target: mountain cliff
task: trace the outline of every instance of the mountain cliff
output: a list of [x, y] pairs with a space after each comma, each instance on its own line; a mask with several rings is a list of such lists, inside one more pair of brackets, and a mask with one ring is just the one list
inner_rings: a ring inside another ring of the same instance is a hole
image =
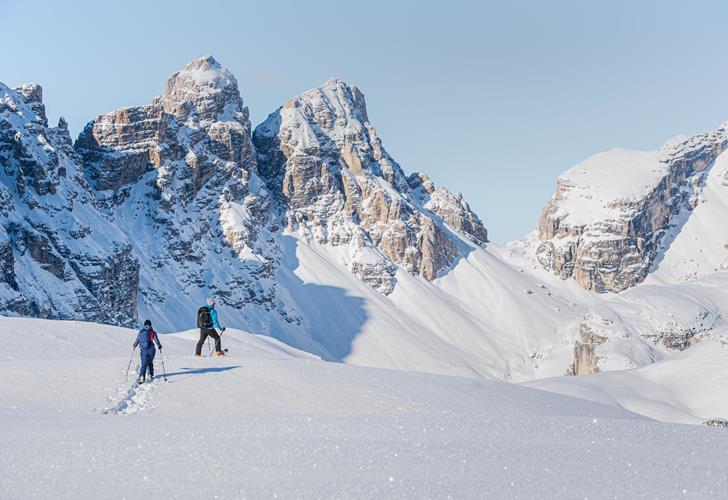
[[209, 55], [192, 61], [168, 79], [162, 95], [147, 106], [119, 110], [100, 116], [86, 126], [76, 142], [76, 149], [84, 161], [85, 174], [109, 220], [129, 236], [140, 265], [139, 306], [143, 314], [163, 318], [159, 326], [165, 328], [179, 327], [210, 293], [216, 295], [222, 307], [273, 312], [289, 321], [294, 321], [276, 296], [275, 272], [278, 252], [269, 229], [271, 203], [269, 194], [257, 174], [256, 155], [251, 142], [251, 125], [234, 76]]
[[318, 242], [347, 248], [347, 266], [362, 280], [386, 295], [394, 290], [397, 266], [431, 281], [463, 255], [457, 244], [463, 236], [480, 244], [487, 242], [487, 232], [482, 223], [460, 196], [434, 186], [427, 176], [417, 173], [407, 177], [397, 162], [387, 153], [368, 118], [364, 96], [357, 88], [333, 77], [324, 84], [291, 99], [256, 128], [253, 137], [257, 151], [260, 171], [274, 195], [283, 204], [285, 225], [289, 231], [299, 231]]
[[93, 193], [85, 179], [64, 120], [55, 127], [48, 127], [40, 85], [28, 84], [13, 90], [0, 83], [0, 310], [7, 313], [50, 318], [83, 318], [93, 321], [132, 326], [136, 317], [136, 303], [139, 268], [126, 235], [100, 213]]
[[640, 283], [645, 279], [664, 250], [667, 235], [686, 218], [696, 206], [707, 175], [718, 156], [724, 151], [728, 142], [728, 132], [724, 126], [715, 131], [686, 138], [673, 139], [656, 151], [614, 150], [598, 154], [571, 168], [559, 177], [555, 194], [543, 210], [538, 227], [538, 237], [541, 242], [536, 251], [537, 257], [542, 266], [565, 279], [572, 278], [584, 288], [600, 292], [619, 292]]

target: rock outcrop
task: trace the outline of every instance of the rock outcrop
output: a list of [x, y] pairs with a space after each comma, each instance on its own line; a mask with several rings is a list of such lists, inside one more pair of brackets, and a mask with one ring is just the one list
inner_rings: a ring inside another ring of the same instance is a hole
[[596, 348], [607, 341], [607, 337], [601, 336], [597, 334], [585, 323], [581, 323], [580, 326], [579, 338], [576, 343], [574, 348], [573, 363], [567, 372], [568, 375], [585, 375], [595, 373], [600, 371], [598, 365], [599, 357], [596, 352]]
[[48, 127], [41, 87], [31, 83], [13, 90], [0, 83], [0, 290], [0, 313], [64, 319], [82, 319], [130, 326], [136, 316], [136, 297], [139, 267], [127, 238], [98, 211], [95, 198], [84, 178], [64, 120], [55, 128]]
[[195, 310], [208, 293], [215, 293], [222, 305], [241, 310], [261, 306], [267, 310], [276, 310], [290, 320], [287, 310], [276, 298], [275, 272], [278, 253], [269, 231], [270, 199], [263, 182], [257, 177], [256, 156], [251, 141], [251, 128], [247, 109], [243, 104], [234, 76], [209, 56], [191, 61], [183, 70], [171, 76], [165, 86], [163, 94], [148, 106], [118, 110], [99, 117], [87, 125], [76, 143], [76, 148], [84, 160], [86, 174], [109, 218], [132, 237], [132, 244], [141, 264], [140, 309], [146, 313], [169, 311], [173, 307]]
[[289, 231], [300, 231], [319, 243], [348, 248], [347, 264], [362, 280], [386, 295], [393, 290], [397, 267], [432, 281], [461, 255], [458, 242], [462, 236], [477, 244], [485, 244], [488, 232], [460, 195], [454, 195], [442, 188], [436, 188], [426, 176], [417, 174], [406, 177], [401, 168], [383, 147], [374, 127], [369, 121], [363, 94], [357, 88], [333, 77], [323, 85], [293, 98], [255, 129], [253, 138], [258, 154], [259, 170], [276, 199], [284, 208], [284, 224]]
[[728, 273], [715, 273], [707, 277], [677, 284], [637, 286], [622, 293], [606, 297], [592, 305], [581, 317], [575, 330], [569, 332], [575, 339], [572, 364], [568, 370], [569, 374], [582, 375], [596, 372], [627, 369], [674, 357], [676, 351], [682, 351], [722, 333], [727, 327], [725, 311], [725, 294], [719, 291], [728, 289]]
[[538, 235], [541, 242], [537, 250], [537, 257], [542, 266], [565, 279], [573, 278], [584, 288], [600, 292], [619, 292], [642, 282], [648, 274], [660, 251], [660, 243], [671, 228], [677, 224], [681, 216], [694, 208], [706, 172], [728, 143], [728, 129], [722, 127], [713, 132], [670, 141], [657, 151], [638, 151], [616, 150], [596, 155], [575, 166], [559, 177], [555, 194], [544, 209], [539, 222]]

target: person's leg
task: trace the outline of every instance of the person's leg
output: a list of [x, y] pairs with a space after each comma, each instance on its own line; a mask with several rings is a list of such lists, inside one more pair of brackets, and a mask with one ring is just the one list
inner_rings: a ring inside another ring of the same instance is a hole
[[201, 351], [205, 341], [208, 335], [208, 330], [204, 329], [200, 329], [200, 338], [196, 346], [196, 350], [195, 353], [198, 357], [199, 356], [201, 355]]
[[144, 378], [146, 374], [148, 361], [148, 357], [146, 354], [145, 350], [140, 350], [141, 363], [140, 367], [139, 376], [140, 378]]
[[156, 351], [155, 349], [151, 349], [149, 354], [149, 358], [148, 367], [149, 376], [153, 378], [154, 376], [154, 364], [153, 364]]
[[221, 337], [217, 332], [213, 330], [209, 335], [215, 340], [215, 349], [217, 353], [221, 353], [222, 352], [221, 343]]

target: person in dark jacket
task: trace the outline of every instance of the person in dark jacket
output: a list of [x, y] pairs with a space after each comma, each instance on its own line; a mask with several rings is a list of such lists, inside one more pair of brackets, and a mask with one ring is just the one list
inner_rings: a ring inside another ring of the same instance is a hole
[[152, 327], [151, 321], [147, 319], [144, 323], [144, 327], [139, 332], [136, 340], [133, 345], [140, 348], [141, 364], [139, 382], [140, 384], [145, 382], [145, 377], [148, 371], [150, 382], [154, 377], [154, 369], [153, 362], [156, 352], [155, 347], [155, 343], [161, 352], [162, 346], [157, 334]]
[[[221, 346], [221, 338], [216, 329], [219, 329], [221, 333], [226, 329], [220, 326], [220, 325], [215, 307], [215, 299], [211, 297], [207, 299], [208, 319], [206, 323], [201, 326], [200, 331], [200, 339], [196, 346], [195, 357], [200, 357], [203, 345], [208, 336], [214, 339], [215, 343], [215, 351], [217, 356], [222, 356], [224, 353]], [[200, 311], [204, 311], [202, 307]]]

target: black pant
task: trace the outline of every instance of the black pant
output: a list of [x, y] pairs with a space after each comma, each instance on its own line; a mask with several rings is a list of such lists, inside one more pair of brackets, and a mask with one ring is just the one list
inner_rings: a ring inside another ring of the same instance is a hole
[[200, 330], [200, 339], [196, 347], [196, 355], [201, 355], [201, 351], [204, 344], [208, 336], [215, 340], [215, 349], [218, 353], [222, 352], [220, 335], [216, 331], [214, 328], [204, 328]]

